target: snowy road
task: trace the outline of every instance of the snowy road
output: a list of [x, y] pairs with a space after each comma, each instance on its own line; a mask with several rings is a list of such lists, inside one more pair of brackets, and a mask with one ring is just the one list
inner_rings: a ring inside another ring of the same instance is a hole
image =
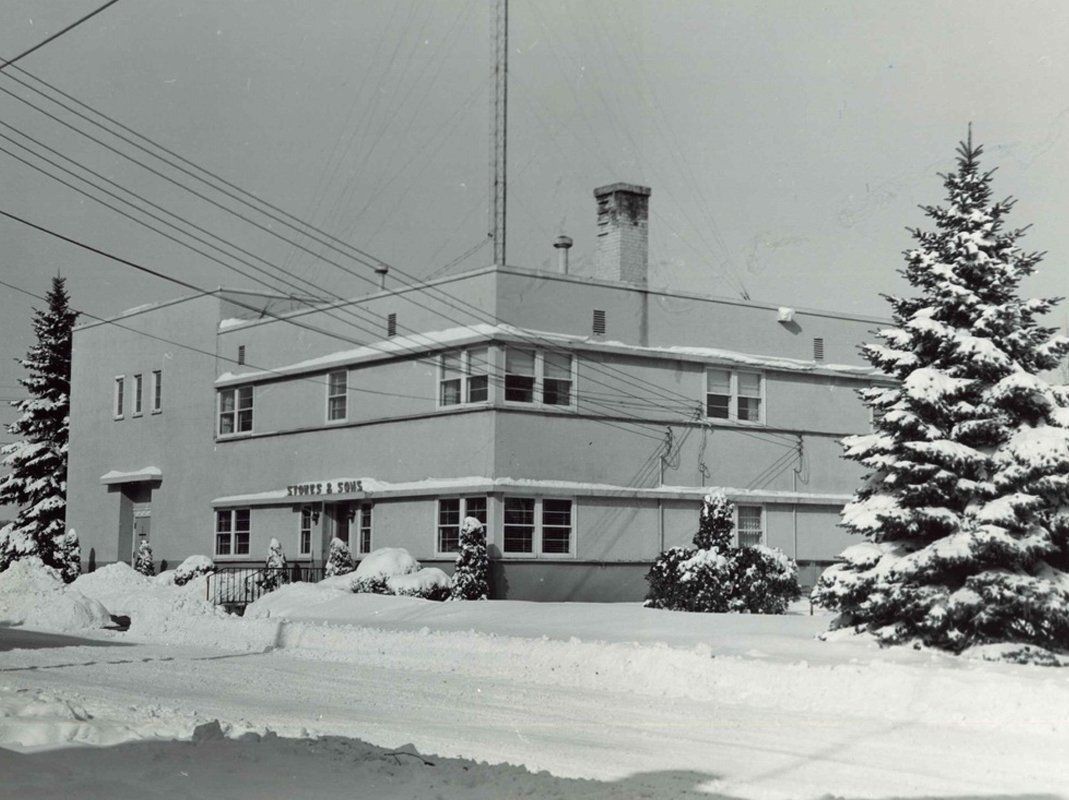
[[[347, 662], [299, 657], [284, 653], [226, 653], [215, 649], [148, 645], [108, 648], [82, 646], [0, 652], [0, 685], [14, 689], [43, 689], [78, 701], [95, 714], [122, 713], [130, 717], [207, 719], [273, 729], [283, 735], [338, 734], [393, 748], [411, 741], [423, 752], [519, 764], [565, 776], [616, 780], [639, 773], [691, 771], [703, 775], [705, 790], [730, 797], [818, 797], [829, 793], [847, 797], [951, 796], [960, 797], [1048, 792], [1052, 797], [1068, 797], [1069, 767], [1064, 760], [1064, 737], [1050, 735], [1052, 719], [1064, 717], [1065, 709], [1051, 709], [1051, 719], [1022, 718], [1014, 725], [983, 724], [982, 714], [967, 721], [884, 719], [868, 715], [864, 707], [819, 709], [804, 701], [785, 709], [758, 702], [761, 686], [716, 697], [666, 697], [628, 691], [615, 683], [604, 688], [526, 680], [523, 668], [490, 676], [477, 663], [494, 654], [480, 652], [466, 669], [463, 659], [426, 663], [434, 648], [408, 662], [391, 649], [391, 636], [411, 651], [412, 634], [379, 632], [366, 649]], [[753, 671], [755, 681], [770, 681], [768, 666]], [[798, 668], [780, 665], [785, 681]], [[718, 662], [709, 660], [710, 678], [715, 682]]]

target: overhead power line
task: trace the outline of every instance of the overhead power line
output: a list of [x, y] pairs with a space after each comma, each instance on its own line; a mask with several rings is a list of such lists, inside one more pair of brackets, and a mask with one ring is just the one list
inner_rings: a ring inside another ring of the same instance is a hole
[[116, 3], [119, 0], [110, 0], [101, 6], [90, 12], [33, 46], [14, 57], [0, 64], [0, 71], [15, 63], [62, 36]]
[[[198, 170], [260, 204], [294, 221], [306, 229], [300, 228], [277, 215], [272, 214], [190, 171], [169, 161], [158, 154], [117, 133], [25, 82], [8, 75], [13, 80], [88, 122], [159, 160], [252, 209], [270, 218], [334, 251], [368, 266], [390, 266], [373, 256], [297, 218], [280, 208], [255, 196], [243, 189], [133, 130], [20, 68], [15, 69], [113, 124]], [[90, 139], [116, 154], [141, 166], [149, 171], [221, 209], [284, 241], [293, 243], [284, 236], [211, 199], [136, 159], [109, 145], [13, 93], [0, 89], [14, 98], [26, 104], [72, 130]], [[646, 381], [636, 381], [634, 377], [623, 371], [606, 365], [597, 366], [592, 364], [589, 371], [604, 375], [614, 380], [622, 381], [625, 387], [643, 385], [652, 390], [651, 396], [674, 402], [683, 401], [689, 409], [694, 399], [673, 390], [660, 387]], [[506, 321], [437, 287], [401, 282], [403, 286], [431, 296], [432, 290], [439, 295], [439, 301], [452, 308], [500, 324], [511, 324]], [[515, 326], [529, 343], [542, 346], [553, 352], [569, 352], [569, 350], [536, 334]], [[425, 310], [461, 325], [470, 324], [455, 319], [439, 309], [430, 308], [404, 293], [406, 300]], [[299, 248], [359, 279], [372, 282], [371, 278], [352, 271], [340, 264], [299, 246]], [[593, 382], [611, 389], [615, 392], [639, 400], [645, 399], [629, 391], [588, 377]], [[394, 268], [394, 272], [410, 278], [403, 270]], [[309, 230], [324, 238], [317, 239], [309, 234]], [[335, 242], [353, 252], [339, 249]], [[190, 245], [180, 241], [185, 247]]]
[[[207, 179], [114, 131], [12, 75], [8, 77], [80, 118], [249, 208], [315, 241], [327, 249], [368, 266], [377, 267], [385, 266], [406, 279], [398, 281], [404, 287], [425, 293], [452, 309], [500, 324], [512, 324], [440, 288], [422, 285], [411, 275], [320, 229], [165, 147], [26, 71], [19, 66], [16, 70], [154, 147], [211, 178]], [[285, 241], [354, 277], [374, 285], [374, 279], [349, 269], [337, 262], [294, 242], [271, 228], [260, 224], [149, 166], [8, 90], [0, 88], [3, 92], [116, 154], [280, 240]], [[689, 403], [693, 399], [672, 390], [634, 379], [632, 375], [607, 365], [599, 366], [591, 365], [591, 371], [621, 381], [626, 387], [645, 384], [653, 390], [651, 394], [667, 399], [682, 399]], [[545, 338], [516, 326], [530, 342], [556, 352], [567, 351]], [[469, 323], [459, 321], [439, 309], [429, 308], [405, 292], [404, 299], [422, 309], [461, 325]], [[612, 387], [637, 399], [643, 399], [619, 387]], [[212, 180], [231, 188], [234, 192], [219, 187]], [[270, 210], [265, 211], [250, 200]]]

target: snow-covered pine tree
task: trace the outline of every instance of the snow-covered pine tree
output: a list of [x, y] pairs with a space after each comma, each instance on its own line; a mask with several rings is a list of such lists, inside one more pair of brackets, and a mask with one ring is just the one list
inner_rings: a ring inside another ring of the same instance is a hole
[[265, 591], [272, 591], [285, 583], [288, 576], [286, 572], [287, 561], [280, 543], [276, 538], [271, 538], [269, 545], [269, 551], [265, 563], [263, 577], [260, 582]]
[[460, 550], [456, 559], [452, 580], [451, 599], [458, 600], [486, 600], [489, 594], [489, 563], [486, 545], [484, 527], [478, 519], [468, 516], [463, 521], [460, 533]]
[[11, 403], [21, 414], [7, 429], [18, 440], [0, 449], [8, 474], [0, 478], [0, 504], [12, 504], [19, 508], [16, 520], [0, 530], [0, 572], [18, 558], [37, 555], [47, 565], [57, 568], [68, 582], [75, 579], [79, 566], [73, 558], [77, 550], [77, 539], [70, 540], [65, 531], [66, 487], [69, 417], [69, 388], [72, 328], [78, 313], [69, 308], [64, 278], [55, 277], [47, 297], [48, 309], [34, 311], [33, 327], [38, 340], [19, 362], [30, 374], [18, 380], [29, 394], [29, 398]]
[[137, 548], [134, 566], [134, 570], [143, 575], [150, 577], [155, 575], [155, 567], [152, 549], [147, 539], [141, 539]]
[[356, 566], [350, 550], [347, 544], [335, 536], [330, 543], [325, 572], [326, 577], [338, 576], [348, 574], [355, 570]]
[[700, 511], [699, 528], [693, 539], [695, 547], [702, 550], [714, 548], [724, 554], [733, 546], [733, 538], [735, 506], [721, 490], [708, 494]]
[[1037, 322], [1058, 300], [1020, 298], [1019, 283], [1036, 269], [1042, 254], [1022, 251], [1017, 244], [1025, 229], [1005, 227], [1012, 200], [991, 202], [991, 173], [980, 171], [981, 147], [973, 145], [970, 138], [960, 145], [956, 172], [943, 176], [948, 205], [924, 208], [935, 229], [911, 231], [917, 245], [906, 253], [905, 278], [918, 292], [910, 297], [890, 297], [894, 327], [877, 332], [880, 341], [862, 349], [873, 366], [898, 380], [896, 386], [865, 388], [861, 397], [873, 412], [873, 433], [845, 439], [845, 455], [870, 469], [861, 488], [842, 514], [843, 525], [867, 540], [844, 551], [843, 562], [825, 572], [813, 593], [816, 601], [841, 613], [834, 625], [866, 627], [887, 643], [916, 641], [958, 652], [972, 645], [1007, 643], [1017, 646], [1017, 658], [1045, 658], [1034, 647], [1065, 651], [1069, 643], [1069, 402], [1037, 375], [1056, 367], [1069, 348], [1069, 341]]

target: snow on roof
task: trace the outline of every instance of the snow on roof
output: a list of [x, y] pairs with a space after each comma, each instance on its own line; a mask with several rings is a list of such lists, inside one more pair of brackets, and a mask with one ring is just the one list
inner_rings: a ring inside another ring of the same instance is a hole
[[[516, 479], [509, 477], [464, 476], [449, 478], [431, 478], [407, 482], [389, 482], [367, 477], [356, 479], [335, 479], [313, 482], [302, 482], [301, 487], [314, 483], [324, 488], [324, 494], [293, 494], [288, 487], [255, 493], [217, 497], [210, 502], [215, 507], [242, 505], [284, 505], [319, 502], [325, 500], [373, 497], [379, 498], [424, 496], [463, 491], [491, 492], [508, 491], [523, 494], [540, 494], [549, 492], [572, 496], [687, 499], [700, 500], [713, 489], [721, 489], [731, 500], [747, 500], [758, 502], [842, 506], [852, 498], [847, 494], [817, 493], [724, 487], [668, 486], [646, 488], [596, 483], [550, 480]], [[362, 491], [342, 493], [326, 492], [326, 487], [355, 482], [360, 484]]]
[[717, 348], [689, 346], [640, 346], [612, 340], [593, 340], [584, 336], [522, 329], [507, 325], [477, 324], [389, 338], [372, 344], [332, 353], [268, 370], [254, 370], [238, 373], [226, 371], [215, 380], [217, 386], [250, 382], [274, 377], [319, 371], [392, 356], [445, 346], [457, 346], [481, 340], [496, 339], [534, 345], [547, 342], [556, 343], [578, 350], [671, 356], [678, 359], [749, 366], [773, 370], [876, 379], [887, 377], [872, 367], [829, 363], [782, 357], [755, 355]]
[[268, 370], [257, 370], [240, 373], [226, 372], [217, 377], [216, 386], [259, 380], [270, 377], [320, 371], [332, 367], [400, 355], [410, 355], [412, 350], [433, 347], [459, 345], [493, 336], [502, 326], [480, 324], [387, 338], [375, 343], [333, 353]]
[[99, 477], [102, 484], [112, 484], [132, 482], [146, 482], [162, 479], [162, 472], [159, 467], [149, 466], [137, 470], [124, 472], [115, 470], [110, 471]]

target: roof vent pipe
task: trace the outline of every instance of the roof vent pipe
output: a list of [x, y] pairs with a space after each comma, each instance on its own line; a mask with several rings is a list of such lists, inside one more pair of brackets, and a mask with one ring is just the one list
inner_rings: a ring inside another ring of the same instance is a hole
[[381, 265], [374, 268], [379, 277], [379, 285], [380, 289], [386, 289], [386, 278], [388, 271], [388, 267], [384, 265]]
[[553, 246], [558, 252], [558, 268], [560, 273], [565, 275], [569, 273], [569, 251], [573, 244], [573, 240], [569, 237], [565, 235], [560, 235], [555, 240]]

